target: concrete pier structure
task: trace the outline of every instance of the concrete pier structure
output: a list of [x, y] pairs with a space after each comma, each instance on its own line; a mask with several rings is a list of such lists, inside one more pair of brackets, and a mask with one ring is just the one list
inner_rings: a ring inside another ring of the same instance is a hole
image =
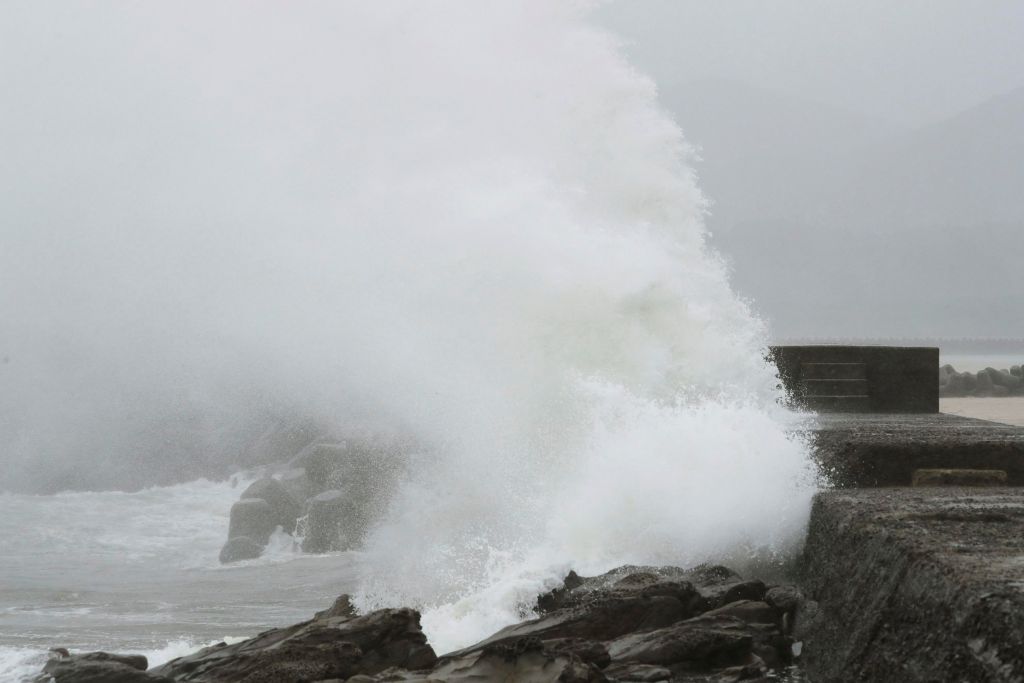
[[939, 349], [926, 347], [809, 345], [805, 346], [775, 346], [770, 348], [770, 357], [778, 367], [780, 379], [795, 406], [822, 412], [855, 413], [937, 413], [939, 409]]

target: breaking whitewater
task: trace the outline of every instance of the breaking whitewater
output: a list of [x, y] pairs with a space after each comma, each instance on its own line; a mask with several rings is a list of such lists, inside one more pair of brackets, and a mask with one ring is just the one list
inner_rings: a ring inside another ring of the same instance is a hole
[[[528, 614], [538, 595], [560, 584], [570, 568], [590, 576], [623, 564], [692, 566], [706, 561], [758, 568], [787, 561], [800, 542], [816, 481], [798, 419], [780, 406], [775, 370], [764, 362], [765, 326], [729, 289], [726, 266], [706, 247], [701, 197], [680, 130], [657, 105], [656, 86], [625, 63], [617, 39], [590, 22], [588, 4], [542, 2], [270, 6], [222, 4], [193, 20], [198, 4], [99, 7], [87, 16], [54, 8], [49, 25], [77, 27], [54, 55], [82, 86], [108, 93], [56, 110], [57, 127], [19, 109], [0, 139], [17, 163], [77, 189], [40, 202], [39, 174], [23, 172], [0, 272], [23, 287], [0, 287], [5, 361], [1, 367], [0, 537], [0, 680], [36, 674], [51, 647], [147, 653], [151, 666], [207, 644], [299, 621], [348, 592], [360, 610], [415, 606], [438, 654], [471, 644]], [[232, 504], [257, 476], [290, 477], [285, 464], [313, 441], [384, 440], [399, 466], [365, 491], [374, 511], [358, 544], [324, 553], [302, 553], [302, 536], [275, 531], [259, 558], [221, 565]], [[243, 436], [291, 429], [302, 424], [309, 439], [254, 464], [237, 455], [252, 445]]]

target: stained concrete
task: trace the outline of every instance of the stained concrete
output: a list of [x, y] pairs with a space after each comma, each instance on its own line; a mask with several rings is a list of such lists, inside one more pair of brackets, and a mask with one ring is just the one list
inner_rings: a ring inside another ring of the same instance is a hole
[[[780, 380], [795, 404], [831, 412], [894, 413], [937, 413], [939, 409], [939, 348], [930, 347], [825, 345], [774, 346], [769, 349], [769, 358], [778, 368]], [[862, 380], [867, 384], [862, 396], [843, 391], [831, 396], [823, 396], [812, 388], [816, 381], [824, 378], [851, 381]], [[850, 375], [834, 374], [844, 367], [858, 372]], [[819, 372], [826, 367], [836, 372], [827, 375]]]
[[815, 683], [862, 681], [936, 682], [943, 681], [1024, 681], [1024, 489], [891, 488], [835, 491], [819, 494], [814, 503], [802, 567], [802, 584], [809, 597], [818, 603], [816, 617], [812, 606], [805, 610], [803, 664]]
[[915, 469], [992, 469], [1006, 471], [1009, 486], [1024, 486], [1024, 428], [975, 419], [938, 413], [934, 414], [822, 414], [813, 419], [809, 430], [816, 457], [832, 484], [842, 487], [910, 486]]

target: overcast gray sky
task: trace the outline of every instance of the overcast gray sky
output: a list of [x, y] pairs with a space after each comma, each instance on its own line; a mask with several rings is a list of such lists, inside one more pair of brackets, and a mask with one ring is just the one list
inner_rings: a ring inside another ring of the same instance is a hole
[[631, 43], [630, 51], [636, 61], [662, 84], [702, 79], [733, 79], [816, 98], [897, 123], [914, 125], [943, 118], [993, 96], [1024, 84], [1024, 6], [1019, 0], [771, 0], [622, 0], [603, 7], [599, 14]]

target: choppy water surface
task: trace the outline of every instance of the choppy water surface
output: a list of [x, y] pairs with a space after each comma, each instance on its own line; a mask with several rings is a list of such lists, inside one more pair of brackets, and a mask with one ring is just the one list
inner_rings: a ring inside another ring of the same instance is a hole
[[295, 623], [326, 607], [340, 593], [351, 591], [359, 560], [356, 554], [312, 556], [295, 554], [287, 537], [276, 538], [264, 558], [228, 567], [219, 566], [216, 556], [226, 536], [229, 509], [244, 484], [197, 482], [172, 487], [154, 488], [135, 493], [66, 493], [53, 496], [0, 495], [0, 682], [37, 672], [49, 647], [147, 653], [155, 663], [225, 638], [250, 636], [267, 627]]

